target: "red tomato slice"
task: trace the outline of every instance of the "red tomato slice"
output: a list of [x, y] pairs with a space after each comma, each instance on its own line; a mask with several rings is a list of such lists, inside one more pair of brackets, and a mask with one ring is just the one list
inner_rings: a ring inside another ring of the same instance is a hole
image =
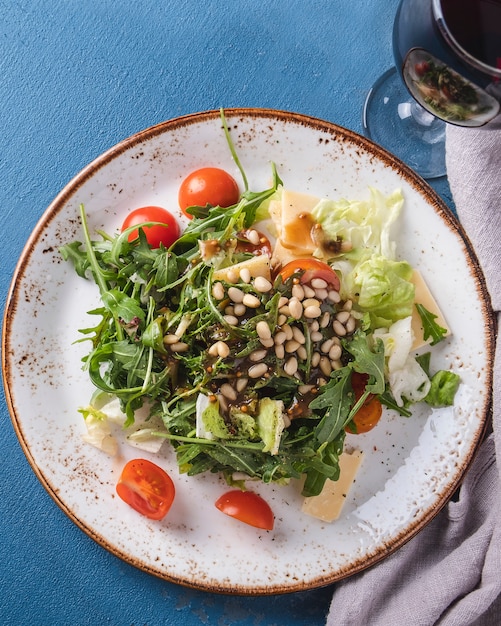
[[175, 497], [175, 488], [172, 480], [164, 470], [155, 464], [145, 459], [135, 459], [128, 462], [124, 467], [116, 488], [117, 493], [121, 499], [135, 510], [147, 517], [154, 520], [161, 520], [168, 512]]
[[255, 527], [267, 530], [272, 530], [274, 526], [274, 515], [269, 505], [258, 494], [249, 491], [233, 490], [224, 494], [216, 501], [215, 506], [223, 513], [247, 524]]
[[[128, 214], [123, 223], [121, 230], [123, 231], [130, 227], [142, 225], [146, 222], [160, 222], [161, 224], [152, 226], [148, 226], [143, 228], [147, 241], [152, 248], [158, 248], [162, 243], [167, 249], [180, 237], [180, 228], [176, 220], [172, 214], [163, 208], [156, 206], [146, 206], [135, 210]], [[128, 241], [132, 241], [138, 237], [138, 230], [133, 230], [128, 237]]]
[[194, 217], [185, 211], [189, 206], [200, 206], [204, 207], [208, 205], [213, 206], [229, 207], [237, 203], [240, 196], [238, 185], [232, 176], [225, 171], [219, 168], [209, 167], [205, 167], [194, 171], [187, 176], [183, 181], [179, 189], [178, 196], [179, 205], [184, 214], [189, 218]]
[[[382, 414], [382, 407], [381, 403], [377, 397], [373, 395], [369, 395], [363, 404], [352, 419], [355, 428], [351, 427], [351, 423], [346, 426], [345, 430], [350, 433], [355, 434], [359, 434], [367, 432], [371, 430], [376, 426], [380, 419]], [[356, 372], [352, 372], [352, 385], [355, 395], [356, 402], [364, 393], [368, 378], [368, 375]]]
[[279, 273], [283, 281], [285, 281], [296, 273], [302, 273], [300, 277], [300, 282], [305, 284], [310, 283], [313, 278], [323, 278], [333, 290], [339, 291], [340, 283], [338, 276], [328, 264], [313, 258], [305, 258], [292, 261], [286, 264]]

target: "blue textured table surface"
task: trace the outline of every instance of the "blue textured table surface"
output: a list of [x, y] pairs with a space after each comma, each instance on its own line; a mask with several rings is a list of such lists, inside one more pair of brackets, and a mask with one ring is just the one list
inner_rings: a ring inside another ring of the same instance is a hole
[[[398, 0], [244, 0], [195, 2], [187, 0], [86, 0], [0, 0], [0, 117], [3, 127], [0, 156], [0, 271], [2, 308], [15, 264], [34, 225], [60, 189], [90, 161], [127, 136], [166, 119], [198, 111], [224, 107], [262, 107], [290, 110], [322, 118], [360, 132], [363, 101], [375, 78], [392, 65], [391, 27]], [[3, 395], [0, 407], [1, 432], [0, 443], [0, 614], [2, 624], [225, 625], [323, 625], [333, 588], [275, 597], [245, 598], [215, 595], [177, 586], [155, 578], [120, 561], [79, 530], [54, 503], [33, 473], [16, 439]], [[447, 181], [441, 178], [432, 185], [450, 203]]]

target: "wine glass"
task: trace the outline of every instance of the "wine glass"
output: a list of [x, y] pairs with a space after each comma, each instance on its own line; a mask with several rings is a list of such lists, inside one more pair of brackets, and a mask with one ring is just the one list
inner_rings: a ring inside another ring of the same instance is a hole
[[499, 114], [501, 103], [501, 0], [400, 0], [393, 27], [393, 49], [396, 67], [386, 72], [374, 85], [367, 96], [363, 113], [364, 132], [367, 136], [390, 151], [410, 166], [426, 180], [445, 175], [445, 123], [469, 127], [484, 126]]

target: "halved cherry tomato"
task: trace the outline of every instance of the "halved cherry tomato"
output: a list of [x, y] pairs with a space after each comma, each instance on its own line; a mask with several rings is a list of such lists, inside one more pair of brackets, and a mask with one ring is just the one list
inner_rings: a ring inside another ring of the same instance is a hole
[[272, 530], [274, 526], [274, 516], [272, 510], [265, 500], [255, 493], [250, 491], [233, 490], [224, 494], [216, 501], [215, 506], [223, 513], [245, 523], [255, 527], [267, 530]]
[[[161, 224], [152, 226], [148, 226], [143, 228], [147, 241], [152, 248], [159, 248], [161, 243], [167, 248], [171, 246], [180, 236], [180, 228], [175, 218], [169, 211], [157, 206], [146, 206], [137, 209], [128, 214], [123, 223], [122, 228], [122, 232], [127, 228], [149, 222], [160, 222]], [[138, 231], [134, 230], [128, 235], [128, 240], [132, 241], [138, 237]]]
[[310, 283], [313, 278], [321, 278], [325, 280], [331, 288], [337, 291], [339, 290], [340, 282], [338, 277], [334, 270], [327, 264], [314, 258], [301, 258], [288, 263], [280, 270], [279, 274], [284, 282], [289, 278], [296, 273], [302, 272], [300, 282], [304, 284]]
[[[352, 420], [355, 428], [348, 424], [345, 429], [348, 433], [359, 434], [367, 432], [374, 428], [380, 419], [382, 414], [382, 405], [378, 398], [374, 395], [370, 394], [361, 407], [354, 416]], [[368, 379], [368, 375], [356, 372], [353, 372], [351, 381], [355, 396], [355, 401], [358, 401], [364, 392]]]
[[175, 488], [172, 480], [164, 470], [155, 464], [145, 459], [135, 459], [128, 462], [124, 467], [116, 487], [117, 493], [121, 499], [141, 514], [153, 520], [160, 520], [168, 513], [175, 496]]
[[238, 202], [240, 195], [237, 183], [232, 176], [222, 169], [213, 167], [205, 167], [194, 171], [187, 176], [183, 181], [179, 189], [178, 196], [179, 205], [184, 214], [189, 218], [193, 217], [185, 211], [189, 206], [200, 206], [204, 207], [208, 205], [215, 206], [228, 207]]

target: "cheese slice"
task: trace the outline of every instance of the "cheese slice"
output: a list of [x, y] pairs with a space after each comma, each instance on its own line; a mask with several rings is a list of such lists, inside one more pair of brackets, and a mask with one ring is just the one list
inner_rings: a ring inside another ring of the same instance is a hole
[[233, 274], [239, 275], [242, 269], [248, 269], [251, 277], [254, 278], [258, 276], [262, 276], [270, 280], [271, 276], [270, 260], [267, 255], [258, 255], [231, 266], [216, 270], [213, 275], [213, 281], [224, 280], [230, 282], [229, 277]]
[[[431, 313], [436, 316], [435, 322], [441, 327], [446, 329], [446, 336], [450, 335], [450, 331], [443, 314], [421, 274], [418, 270], [414, 270], [411, 280], [415, 287], [415, 303], [421, 304]], [[414, 336], [414, 341], [412, 347], [414, 351], [430, 343], [432, 338], [424, 340], [424, 332], [420, 317], [415, 306], [413, 310], [411, 325]]]
[[280, 201], [272, 201], [268, 209], [275, 226], [277, 237], [273, 255], [275, 260], [284, 264], [291, 260], [301, 257], [311, 257], [317, 246], [310, 235], [314, 223], [311, 212], [319, 201], [318, 197], [285, 189], [283, 189]]
[[302, 512], [306, 514], [326, 522], [331, 522], [337, 519], [340, 515], [350, 489], [363, 459], [363, 452], [356, 450], [351, 453], [344, 452], [339, 456], [340, 474], [339, 480], [335, 481], [327, 480], [320, 495], [310, 497], [305, 499], [302, 506]]

